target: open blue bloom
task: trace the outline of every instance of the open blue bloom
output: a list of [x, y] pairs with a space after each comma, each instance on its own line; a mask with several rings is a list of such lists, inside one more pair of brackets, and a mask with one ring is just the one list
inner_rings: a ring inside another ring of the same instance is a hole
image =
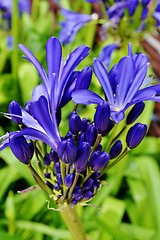
[[[141, 53], [136, 55], [132, 54], [131, 50], [129, 45], [129, 56], [121, 58], [118, 64], [114, 65], [109, 74], [106, 69], [102, 63], [96, 59], [94, 62], [94, 70], [95, 74], [103, 89], [105, 97], [105, 101], [107, 101], [110, 107], [111, 113], [111, 117], [113, 121], [117, 123], [121, 121], [125, 117], [125, 112], [130, 106], [142, 101], [149, 100], [156, 101], [160, 101], [159, 93], [160, 89], [160, 85], [154, 86], [149, 86], [145, 87], [146, 76], [148, 68], [149, 62], [147, 56]], [[89, 90], [80, 90], [73, 92], [72, 97], [73, 101], [79, 104], [98, 104], [104, 100], [100, 96], [93, 92]]]
[[48, 75], [38, 60], [24, 45], [20, 44], [19, 47], [25, 54], [24, 58], [31, 62], [37, 70], [44, 84], [41, 84], [34, 89], [32, 96], [32, 101], [36, 101], [41, 95], [45, 96], [50, 106], [51, 113], [54, 113], [60, 108], [67, 104], [67, 103], [71, 98], [72, 93], [75, 89], [79, 89], [88, 88], [90, 84], [92, 73], [90, 66], [85, 68], [80, 72], [74, 71], [80, 62], [87, 56], [89, 52], [89, 48], [84, 45], [77, 47], [74, 51], [70, 53], [66, 61], [62, 60], [62, 47], [59, 40], [55, 37], [51, 37], [47, 42], [46, 47], [46, 58], [48, 69]]
[[67, 44], [71, 42], [72, 42], [75, 37], [75, 36], [79, 30], [80, 29], [88, 22], [92, 21], [93, 20], [98, 19], [98, 15], [96, 14], [92, 14], [92, 15], [77, 13], [66, 9], [62, 9], [61, 11], [62, 15], [66, 18], [66, 20], [60, 23], [62, 27], [62, 29], [59, 34], [59, 38], [62, 43]]

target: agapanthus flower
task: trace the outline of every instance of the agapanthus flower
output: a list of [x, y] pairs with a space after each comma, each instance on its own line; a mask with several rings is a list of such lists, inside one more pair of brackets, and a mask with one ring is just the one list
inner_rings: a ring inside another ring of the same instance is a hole
[[72, 95], [73, 101], [79, 104], [84, 104], [88, 105], [92, 103], [97, 104], [103, 101], [107, 101], [110, 107], [111, 117], [113, 121], [117, 123], [121, 121], [125, 116], [125, 111], [131, 106], [139, 102], [147, 100], [158, 101], [160, 100], [159, 95], [160, 86], [145, 86], [146, 76], [149, 64], [148, 58], [145, 54], [141, 53], [137, 54], [132, 54], [130, 47], [129, 48], [129, 55], [120, 59], [120, 60], [117, 64], [113, 66], [109, 73], [107, 71], [103, 64], [99, 60], [95, 59], [94, 64], [94, 70], [95, 74], [103, 89], [105, 97], [104, 99], [100, 96], [93, 92], [89, 90], [83, 90], [75, 91]]
[[[24, 45], [20, 44], [19, 46], [23, 51], [26, 55], [26, 59], [32, 63], [36, 68], [41, 78], [42, 78], [43, 84], [41, 84], [35, 88], [32, 95], [32, 99], [27, 110], [21, 108], [18, 103], [12, 103], [10, 106], [10, 113], [6, 115], [11, 117], [16, 122], [20, 121], [22, 126], [22, 130], [17, 132], [11, 133], [5, 136], [6, 139], [1, 143], [0, 149], [6, 148], [9, 144], [9, 140], [10, 136], [14, 135], [21, 136], [27, 136], [27, 139], [37, 139], [42, 141], [49, 145], [53, 150], [57, 150], [57, 147], [60, 141], [61, 141], [57, 123], [56, 114], [57, 109], [62, 107], [62, 100], [63, 102], [63, 106], [70, 100], [70, 96], [73, 90], [88, 87], [91, 79], [91, 72], [90, 68], [86, 68], [80, 72], [74, 72], [74, 70], [77, 66], [88, 54], [89, 48], [85, 46], [79, 46], [70, 54], [65, 63], [62, 59], [62, 48], [59, 40], [52, 36], [48, 41], [46, 45], [46, 55], [48, 67], [48, 75], [45, 71], [38, 60], [36, 58]], [[67, 96], [65, 102], [64, 96]], [[78, 79], [81, 79], [79, 84]], [[86, 79], [86, 75], [88, 78]]]
[[[4, 115], [12, 119], [21, 129], [8, 133], [1, 137], [0, 151], [9, 146], [17, 159], [28, 167], [31, 171], [37, 184], [59, 205], [64, 204], [75, 205], [79, 203], [86, 204], [96, 195], [102, 184], [102, 176], [130, 150], [138, 146], [146, 134], [147, 126], [141, 123], [137, 123], [127, 131], [128, 125], [114, 136], [109, 132], [114, 131], [115, 122], [117, 123], [124, 117], [125, 111], [130, 105], [147, 100], [159, 100], [160, 88], [153, 86], [139, 89], [144, 83], [148, 65], [148, 58], [142, 54], [136, 55], [132, 54], [131, 47], [129, 47], [129, 55], [121, 59], [118, 64], [114, 66], [108, 74], [107, 70], [99, 60], [95, 60], [94, 66], [94, 70], [105, 92], [105, 99], [92, 92], [87, 90], [92, 76], [90, 67], [86, 67], [81, 71], [74, 71], [77, 66], [88, 54], [89, 48], [85, 46], [80, 46], [73, 51], [65, 62], [62, 59], [62, 49], [59, 40], [51, 36], [46, 45], [46, 52], [48, 72], [47, 73], [36, 58], [26, 47], [21, 44], [20, 47], [26, 55], [26, 59], [30, 61], [36, 68], [43, 82], [34, 89], [31, 102], [27, 103], [24, 109], [14, 100], [9, 105], [9, 113]], [[75, 102], [90, 103], [96, 103], [98, 104], [93, 115], [93, 119], [82, 118], [78, 113], [78, 107], [71, 110], [66, 128], [66, 134], [61, 135], [60, 126], [57, 120], [57, 112], [61, 111], [63, 106], [67, 104], [71, 97], [71, 93]], [[137, 105], [131, 110], [129, 118], [129, 123], [135, 121], [134, 112], [137, 118], [143, 109], [143, 102], [141, 106]], [[32, 157], [35, 152], [35, 158], [38, 162], [38, 168], [33, 167]], [[103, 146], [101, 140], [106, 137], [109, 141], [108, 146]], [[120, 139], [122, 130], [125, 130], [126, 142]], [[42, 148], [42, 144], [46, 146]]]
[[72, 42], [75, 37], [75, 36], [80, 29], [87, 23], [93, 20], [98, 19], [98, 15], [93, 13], [93, 14], [90, 15], [88, 14], [77, 13], [70, 10], [64, 9], [63, 10], [62, 8], [61, 13], [65, 18], [65, 21], [60, 22], [62, 28], [59, 34], [59, 38], [62, 43], [67, 44], [71, 42]]

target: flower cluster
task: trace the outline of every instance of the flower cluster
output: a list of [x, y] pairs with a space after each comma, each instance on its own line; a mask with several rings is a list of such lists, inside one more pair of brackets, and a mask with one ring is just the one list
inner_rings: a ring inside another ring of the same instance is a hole
[[[22, 163], [27, 165], [31, 171], [38, 185], [45, 191], [58, 203], [67, 203], [73, 205], [90, 201], [102, 185], [102, 178], [105, 173], [118, 162], [133, 148], [137, 147], [146, 135], [147, 127], [146, 125], [136, 120], [143, 111], [145, 105], [143, 101], [148, 100], [159, 101], [160, 86], [146, 86], [147, 82], [146, 76], [148, 65], [148, 58], [142, 53], [136, 55], [132, 53], [131, 47], [129, 44], [129, 52], [127, 57], [123, 57], [108, 73], [102, 62], [96, 58], [94, 65], [94, 70], [95, 74], [103, 88], [105, 97], [103, 98], [97, 94], [88, 90], [92, 76], [92, 69], [88, 66], [80, 71], [74, 70], [89, 53], [89, 48], [83, 45], [76, 48], [68, 57], [65, 62], [62, 58], [62, 48], [58, 39], [51, 37], [46, 44], [46, 56], [48, 71], [47, 73], [38, 60], [24, 45], [20, 44], [19, 47], [25, 54], [24, 58], [31, 62], [37, 70], [43, 82], [34, 89], [31, 101], [26, 103], [23, 109], [16, 101], [12, 101], [9, 105], [9, 112], [3, 115], [12, 119], [20, 128], [20, 130], [8, 133], [0, 138], [1, 142], [0, 151], [9, 146], [14, 154]], [[71, 112], [68, 121], [68, 130], [65, 136], [61, 136], [59, 128], [60, 124], [63, 120], [63, 115], [61, 115], [63, 108], [71, 99], [76, 103], [75, 107]], [[96, 104], [96, 108], [92, 119], [81, 118], [78, 112], [78, 103], [87, 104]], [[37, 160], [39, 169], [34, 169], [32, 162], [33, 153]], [[117, 125], [122, 119], [124, 122], [123, 128], [117, 130]], [[132, 105], [133, 106], [126, 115], [126, 110]], [[122, 140], [122, 132], [126, 140]], [[44, 143], [48, 147], [43, 147]], [[106, 140], [108, 143], [106, 147]]]

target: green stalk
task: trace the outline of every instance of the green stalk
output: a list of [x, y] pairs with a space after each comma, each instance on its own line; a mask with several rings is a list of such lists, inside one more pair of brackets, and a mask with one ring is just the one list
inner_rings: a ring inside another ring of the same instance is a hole
[[45, 191], [45, 192], [49, 194], [49, 196], [52, 196], [53, 192], [52, 191], [41, 178], [37, 173], [34, 168], [33, 168], [31, 164], [29, 164], [28, 167], [30, 170], [36, 182], [40, 187], [41, 189]]
[[72, 236], [74, 240], [85, 240], [87, 239], [83, 230], [83, 228], [80, 220], [77, 214], [75, 207], [72, 207], [66, 203], [62, 206], [64, 206], [61, 211], [60, 213], [62, 217]]

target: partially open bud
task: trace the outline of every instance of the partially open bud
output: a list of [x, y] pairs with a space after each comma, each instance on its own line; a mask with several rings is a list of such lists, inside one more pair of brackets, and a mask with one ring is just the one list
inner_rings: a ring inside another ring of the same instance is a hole
[[135, 104], [129, 113], [127, 117], [126, 122], [127, 125], [131, 124], [140, 116], [143, 111], [145, 106], [144, 102], [140, 102], [136, 104]]
[[10, 139], [10, 147], [13, 153], [19, 161], [25, 164], [29, 164], [31, 159], [32, 159], [34, 151], [34, 148], [32, 142], [28, 143], [25, 138], [24, 136], [20, 136], [18, 137], [14, 137]]
[[59, 144], [57, 152], [58, 153], [58, 157], [64, 162], [68, 164], [71, 163], [73, 163], [75, 161], [77, 153], [77, 151], [76, 147], [72, 141], [69, 140], [71, 139], [68, 139], [63, 141]]
[[96, 114], [95, 112], [94, 119], [95, 125], [98, 131], [98, 133], [102, 134], [106, 132], [109, 124], [110, 114], [110, 109], [109, 104], [105, 101], [101, 101], [103, 102], [99, 103], [96, 109]]
[[145, 136], [147, 131], [147, 125], [145, 124], [140, 123], [136, 123], [133, 127], [130, 128], [127, 134], [126, 140], [127, 144], [127, 146], [131, 149], [137, 147], [141, 142]]
[[110, 150], [110, 153], [109, 151], [110, 157], [111, 159], [115, 158], [121, 153], [122, 149], [122, 142], [119, 140], [117, 140], [114, 144]]
[[74, 113], [73, 111], [70, 115], [69, 122], [69, 126], [71, 133], [75, 135], [75, 134], [79, 134], [78, 133], [81, 129], [81, 124], [82, 126], [81, 121], [81, 120], [78, 114], [74, 111]]
[[83, 142], [78, 149], [77, 154], [77, 158], [74, 164], [76, 172], [80, 172], [78, 173], [85, 171], [86, 169], [86, 165], [87, 167], [88, 160], [90, 153], [91, 148], [89, 143], [85, 142]]
[[[20, 105], [15, 101], [12, 101], [9, 105], [8, 110], [9, 108], [9, 113], [14, 115], [18, 115], [16, 116], [11, 116], [12, 120], [17, 124], [19, 125], [22, 124], [22, 117], [21, 119], [22, 114]], [[21, 117], [16, 117], [19, 116]]]

